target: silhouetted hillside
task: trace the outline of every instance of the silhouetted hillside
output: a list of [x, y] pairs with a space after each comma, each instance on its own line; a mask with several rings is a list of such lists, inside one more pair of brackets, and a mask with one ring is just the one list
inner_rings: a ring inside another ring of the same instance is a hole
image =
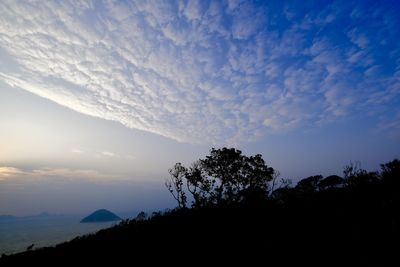
[[[240, 191], [231, 192], [227, 191], [232, 199], [219, 196], [203, 199], [199, 207], [194, 203], [192, 208], [183, 207], [181, 198], [181, 207], [171, 211], [155, 213], [147, 219], [144, 213], [134, 219], [122, 221], [119, 225], [48, 248], [43, 248], [8, 256], [3, 256], [0, 261], [0, 265], [16, 265], [22, 263], [38, 264], [49, 263], [72, 263], [87, 261], [95, 264], [109, 261], [127, 263], [134, 265], [144, 262], [150, 264], [161, 262], [166, 265], [221, 264], [242, 264], [246, 266], [260, 265], [309, 264], [321, 266], [398, 266], [398, 244], [400, 229], [400, 161], [395, 160], [383, 165], [381, 172], [367, 172], [354, 166], [345, 167], [344, 177], [334, 176], [325, 177], [314, 176], [304, 179], [294, 187], [290, 187], [288, 183], [282, 183], [278, 189], [273, 177], [268, 181], [269, 187], [262, 198], [258, 190], [246, 190], [246, 194]], [[189, 173], [181, 173], [182, 181], [193, 178]], [[236, 193], [243, 197], [240, 201], [230, 201], [237, 198]], [[272, 174], [273, 169], [265, 169], [267, 174]], [[213, 173], [207, 172], [208, 178]]]
[[94, 212], [81, 220], [81, 223], [98, 222], [103, 222], [116, 221], [121, 220], [121, 218], [113, 213], [105, 209], [99, 209]]

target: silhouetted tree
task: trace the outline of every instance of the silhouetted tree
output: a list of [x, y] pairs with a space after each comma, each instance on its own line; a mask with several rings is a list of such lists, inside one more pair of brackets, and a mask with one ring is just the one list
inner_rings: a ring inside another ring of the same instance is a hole
[[345, 166], [343, 172], [345, 181], [346, 180], [347, 180], [351, 177], [357, 176], [360, 173], [365, 171], [360, 168], [360, 164], [358, 161], [354, 163], [352, 162], [350, 162], [350, 164]]
[[344, 183], [344, 179], [342, 177], [335, 175], [331, 175], [319, 181], [318, 186], [319, 189], [322, 190], [329, 188], [332, 188], [337, 187], [343, 184]]
[[269, 192], [268, 195], [270, 196], [272, 193], [276, 188], [275, 188], [277, 184], [277, 181], [280, 175], [280, 172], [279, 171], [275, 171], [272, 176], [272, 178], [270, 182]]
[[169, 169], [170, 177], [170, 179], [165, 182], [166, 187], [178, 203], [178, 207], [181, 208], [185, 208], [186, 206], [186, 199], [187, 201], [186, 194], [184, 188], [184, 184], [183, 179], [184, 179], [187, 172], [187, 169], [180, 163], [176, 163], [174, 167], [171, 169]]
[[296, 184], [296, 189], [304, 193], [312, 193], [318, 190], [318, 184], [323, 178], [323, 176], [321, 175], [317, 175], [315, 176], [311, 176], [307, 178], [305, 178], [298, 182], [297, 186]]
[[186, 180], [187, 190], [191, 193], [193, 197], [193, 201], [192, 206], [195, 207], [200, 207], [204, 206], [208, 203], [208, 199], [210, 199], [214, 197], [213, 193], [215, 184], [216, 181], [211, 179], [205, 174], [202, 162], [199, 160], [195, 162], [191, 166], [186, 173]]
[[278, 201], [278, 203], [283, 203], [289, 198], [293, 191], [293, 190], [291, 187], [292, 182], [290, 179], [282, 178], [279, 181], [279, 183], [278, 188], [277, 188], [270, 193], [270, 197], [273, 199]]
[[271, 194], [271, 198], [276, 201], [278, 202], [276, 203], [282, 204], [289, 200], [293, 195], [294, 190], [290, 187], [282, 187], [275, 189]]
[[266, 165], [260, 154], [248, 157], [243, 155], [241, 151], [233, 148], [228, 148], [216, 149], [212, 148], [209, 155], [204, 159], [197, 160], [188, 170], [179, 163], [177, 163], [174, 168], [170, 170], [171, 178], [166, 184], [168, 189], [177, 201], [179, 207], [183, 207], [186, 203], [186, 196], [183, 187], [183, 180], [186, 179], [186, 183], [187, 191], [193, 195], [193, 207], [199, 207], [212, 204], [231, 203], [235, 203], [257, 196], [258, 198], [267, 196], [269, 183], [272, 179], [274, 174], [274, 169]]
[[139, 212], [135, 219], [137, 221], [142, 221], [146, 219], [147, 218], [147, 214], [143, 211], [142, 211], [140, 212]]
[[234, 195], [238, 195], [237, 194], [239, 183], [238, 175], [240, 175], [240, 170], [242, 166], [242, 158], [241, 151], [233, 148], [231, 149], [226, 148], [220, 149], [216, 149], [212, 148], [210, 155], [205, 157], [207, 158], [201, 161], [204, 170], [207, 176], [215, 182], [212, 182], [215, 186], [214, 192], [212, 201], [216, 202], [217, 204], [221, 202], [223, 198], [231, 200], [233, 199]]
[[211, 185], [211, 189], [209, 202], [217, 204], [224, 202], [239, 202], [252, 195], [267, 195], [268, 183], [272, 180], [274, 172], [273, 168], [268, 167], [260, 154], [248, 157], [242, 154], [242, 151], [232, 148], [213, 149], [210, 151], [210, 155], [203, 160], [201, 160], [201, 165], [206, 176], [207, 184]]
[[395, 159], [385, 164], [381, 164], [381, 175], [382, 179], [383, 179], [397, 185], [400, 183], [400, 161], [397, 159]]
[[378, 172], [368, 172], [360, 167], [361, 164], [359, 162], [353, 163], [351, 162], [349, 165], [345, 166], [343, 173], [344, 173], [344, 180], [347, 186], [352, 187], [357, 187], [364, 186], [370, 184], [379, 180], [379, 176]]

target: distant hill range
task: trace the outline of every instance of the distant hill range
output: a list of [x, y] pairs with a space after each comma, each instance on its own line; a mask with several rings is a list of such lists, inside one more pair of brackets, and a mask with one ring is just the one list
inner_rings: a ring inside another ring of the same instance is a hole
[[98, 210], [97, 210], [88, 216], [84, 218], [80, 221], [81, 223], [100, 222], [104, 222], [117, 221], [121, 220], [121, 218], [115, 214], [105, 209], [100, 209]]

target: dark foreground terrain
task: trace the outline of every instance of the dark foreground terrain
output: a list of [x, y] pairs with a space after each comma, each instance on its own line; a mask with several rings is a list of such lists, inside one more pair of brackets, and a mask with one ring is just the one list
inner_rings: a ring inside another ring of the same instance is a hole
[[240, 264], [244, 266], [280, 266], [293, 263], [295, 267], [304, 264], [323, 266], [399, 266], [400, 208], [399, 165], [397, 160], [392, 169], [376, 173], [350, 173], [342, 185], [334, 184], [326, 185], [319, 183], [319, 190], [309, 183], [312, 177], [294, 187], [282, 187], [263, 199], [254, 199], [237, 203], [213, 205], [201, 207], [183, 208], [161, 213], [154, 213], [149, 219], [141, 215], [135, 219], [122, 221], [119, 225], [51, 247], [38, 249], [8, 256], [3, 255], [0, 261], [0, 266], [25, 266], [18, 264], [41, 265], [79, 264], [89, 262], [91, 266], [108, 262], [132, 265], [162, 263], [167, 266], [207, 264], [208, 267], [217, 264]]

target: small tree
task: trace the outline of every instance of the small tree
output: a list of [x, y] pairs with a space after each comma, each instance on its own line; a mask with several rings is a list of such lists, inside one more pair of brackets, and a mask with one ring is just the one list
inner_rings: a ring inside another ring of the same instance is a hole
[[186, 206], [186, 200], [187, 202], [186, 194], [184, 188], [184, 184], [183, 179], [184, 179], [187, 172], [187, 169], [180, 163], [176, 163], [174, 167], [170, 170], [169, 168], [170, 178], [166, 180], [165, 184], [168, 190], [172, 195], [174, 198], [178, 203], [178, 208], [185, 208]]

